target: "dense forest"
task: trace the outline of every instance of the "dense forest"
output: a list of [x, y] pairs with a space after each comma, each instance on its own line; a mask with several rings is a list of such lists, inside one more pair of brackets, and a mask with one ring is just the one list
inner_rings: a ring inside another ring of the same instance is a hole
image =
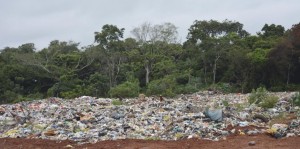
[[34, 43], [26, 43], [17, 47], [7, 47], [0, 50], [0, 103], [14, 102], [52, 97], [72, 98], [84, 95], [100, 97], [134, 97], [141, 93], [152, 95], [174, 96], [178, 94], [189, 93], [205, 89], [212, 89], [224, 92], [240, 92], [245, 93], [262, 86], [271, 91], [291, 91], [300, 89], [300, 23], [293, 25], [289, 30], [280, 25], [266, 24], [253, 36], [243, 29], [243, 24], [235, 21], [225, 20], [221, 22], [214, 20], [195, 20], [189, 29], [186, 41], [182, 42], [178, 40], [177, 27], [171, 23], [153, 24], [145, 22], [131, 30], [132, 38], [123, 39], [124, 29], [117, 26], [108, 24], [103, 26], [99, 31], [94, 33], [95, 42], [89, 46], [80, 48], [78, 42], [70, 41], [61, 41], [55, 40], [50, 42], [49, 46], [40, 50], [36, 50]]

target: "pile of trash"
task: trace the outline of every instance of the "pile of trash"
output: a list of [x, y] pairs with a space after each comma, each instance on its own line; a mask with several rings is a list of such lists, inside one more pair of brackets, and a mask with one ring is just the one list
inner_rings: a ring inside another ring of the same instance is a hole
[[[53, 98], [24, 102], [13, 104], [6, 104], [0, 105], [0, 138], [8, 137], [15, 138], [38, 138], [56, 140], [70, 140], [82, 142], [96, 142], [102, 140], [131, 139], [164, 140], [176, 140], [186, 138], [198, 138], [212, 140], [216, 141], [222, 139], [231, 134], [238, 135], [255, 135], [261, 133], [267, 133], [277, 138], [293, 136], [300, 136], [300, 126], [299, 107], [293, 106], [290, 101], [296, 92], [285, 92], [271, 93], [279, 97], [279, 101], [275, 107], [270, 109], [263, 109], [254, 105], [249, 106], [248, 101], [249, 94], [218, 94], [207, 91], [202, 91], [193, 94], [185, 95], [181, 95], [172, 99], [161, 97], [146, 97], [142, 95], [138, 98], [126, 99], [122, 99], [122, 105], [113, 105], [113, 99], [84, 96], [74, 99], [68, 99]], [[282, 116], [283, 113], [293, 113], [297, 116], [288, 124], [274, 124], [270, 123], [272, 119]]]

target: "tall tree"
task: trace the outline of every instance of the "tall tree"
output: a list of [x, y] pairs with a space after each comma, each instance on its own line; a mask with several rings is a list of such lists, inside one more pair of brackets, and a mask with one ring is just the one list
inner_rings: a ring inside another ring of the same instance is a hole
[[270, 66], [275, 69], [270, 70], [270, 76], [271, 74], [270, 80], [271, 84], [275, 85], [279, 85], [286, 84], [287, 87], [290, 83], [290, 82], [295, 83], [300, 83], [300, 80], [298, 76], [300, 76], [300, 39], [299, 41], [300, 35], [300, 23], [293, 25], [293, 26], [288, 32], [286, 37], [273, 49], [272, 50], [269, 55], [269, 62]]
[[272, 25], [265, 24], [261, 30], [263, 32], [258, 33], [258, 35], [262, 35], [264, 37], [277, 36], [279, 37], [284, 35], [285, 30], [283, 26], [279, 25], [271, 24]]
[[218, 64], [221, 59], [226, 60], [225, 56], [227, 52], [229, 47], [234, 42], [229, 38], [231, 34], [235, 34], [238, 38], [243, 38], [249, 35], [243, 28], [242, 24], [238, 22], [234, 22], [227, 20], [220, 22], [213, 20], [208, 21], [204, 20], [205, 21], [200, 21], [196, 20], [193, 25], [189, 28], [189, 31], [186, 44], [192, 45], [196, 49], [198, 49], [198, 53], [201, 53], [201, 57], [203, 62], [201, 67], [205, 68], [204, 69], [204, 80], [207, 80], [206, 77], [207, 70], [209, 66], [211, 67], [212, 77], [212, 83], [214, 84], [216, 81], [217, 72]]
[[107, 72], [109, 77], [110, 83], [109, 83], [110, 88], [111, 88], [117, 85], [117, 79], [119, 75], [120, 71], [120, 68], [125, 59], [124, 56], [124, 49], [123, 44], [125, 43], [121, 40], [123, 37], [124, 32], [124, 28], [119, 29], [118, 27], [114, 25], [110, 25], [106, 24], [102, 28], [101, 32], [95, 32], [95, 42], [99, 43], [99, 50], [101, 50], [103, 55], [105, 55], [105, 60], [107, 68]]
[[161, 54], [162, 52], [160, 46], [162, 44], [157, 44], [160, 43], [165, 43], [169, 44], [178, 42], [177, 41], [177, 27], [171, 23], [165, 23], [157, 25], [151, 25], [150, 23], [146, 22], [141, 25], [133, 29], [131, 32], [140, 44], [140, 48], [137, 49], [139, 54], [139, 57], [143, 63], [143, 64], [145, 71], [145, 83], [148, 84], [150, 80], [150, 76], [153, 70], [153, 68], [156, 62], [160, 59], [162, 55]]

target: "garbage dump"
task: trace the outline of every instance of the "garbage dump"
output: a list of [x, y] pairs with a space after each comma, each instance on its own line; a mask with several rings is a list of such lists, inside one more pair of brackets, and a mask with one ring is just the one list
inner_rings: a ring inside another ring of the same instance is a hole
[[[300, 128], [299, 107], [292, 105], [290, 101], [295, 92], [285, 92], [271, 93], [280, 98], [279, 101], [274, 108], [264, 109], [254, 105], [249, 105], [247, 101], [249, 94], [212, 94], [206, 91], [202, 91], [193, 94], [185, 95], [180, 95], [175, 98], [165, 98], [161, 101], [159, 97], [150, 97], [140, 96], [139, 98], [125, 99], [122, 100], [122, 105], [113, 105], [113, 99], [84, 96], [73, 99], [49, 98], [47, 99], [0, 105], [0, 137], [23, 138], [35, 138], [55, 140], [71, 140], [81, 142], [95, 142], [103, 140], [129, 139], [166, 140], [175, 140], [189, 138], [198, 138], [217, 141], [225, 138], [229, 135], [256, 135], [260, 133], [266, 133], [276, 138], [300, 136]], [[288, 124], [276, 123], [272, 124], [272, 119], [278, 118], [285, 113], [289, 114], [292, 113], [296, 116]]]

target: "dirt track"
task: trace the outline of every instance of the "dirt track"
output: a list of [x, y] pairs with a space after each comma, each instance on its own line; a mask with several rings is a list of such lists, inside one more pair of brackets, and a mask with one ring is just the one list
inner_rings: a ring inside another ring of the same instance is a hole
[[[235, 149], [289, 149], [295, 149], [299, 148], [300, 144], [300, 137], [295, 137], [279, 139], [276, 139], [266, 135], [262, 134], [257, 136], [231, 136], [224, 140], [215, 142], [204, 140], [193, 139], [174, 141], [157, 141], [135, 140], [126, 140], [106, 141], [102, 141], [94, 144], [90, 144], [78, 145], [74, 142], [68, 141], [56, 141], [36, 139], [26, 139], [16, 138], [18, 139], [4, 138], [0, 139], [0, 149], [44, 149], [67, 148], [104, 149], [168, 149], [172, 149], [176, 148], [181, 149]], [[251, 141], [255, 141], [256, 145], [251, 146], [247, 144]]]

